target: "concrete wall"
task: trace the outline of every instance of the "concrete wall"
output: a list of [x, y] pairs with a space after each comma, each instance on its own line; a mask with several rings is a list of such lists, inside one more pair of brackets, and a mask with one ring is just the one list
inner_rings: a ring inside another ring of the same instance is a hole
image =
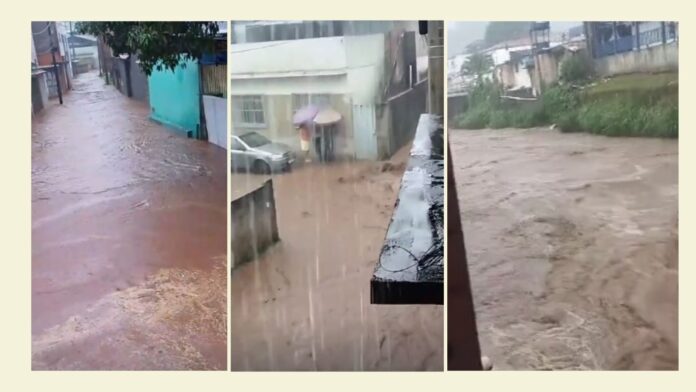
[[233, 268], [245, 262], [254, 260], [270, 246], [279, 240], [272, 180], [269, 179], [260, 186], [241, 196], [232, 200], [230, 208], [231, 256], [231, 267]]
[[148, 80], [149, 84], [151, 115], [152, 119], [179, 131], [197, 138], [199, 129], [200, 117], [199, 85], [198, 64], [194, 61], [187, 61], [184, 68], [181, 64], [173, 71], [166, 69], [153, 71]]
[[659, 45], [650, 47], [646, 49], [636, 50], [595, 59], [594, 64], [595, 72], [600, 76], [608, 76], [632, 73], [657, 72], [674, 71], [678, 71], [678, 45], [675, 41], [664, 45]]
[[131, 98], [148, 103], [149, 96], [148, 78], [139, 66], [137, 56], [132, 55], [127, 59], [123, 59], [119, 57], [111, 57], [109, 64], [111, 64], [111, 76], [113, 85], [124, 95], [129, 96], [128, 83], [130, 83], [130, 90]]
[[38, 72], [32, 75], [32, 112], [37, 113], [44, 109], [48, 103], [49, 94], [48, 90], [47, 77], [46, 72]]
[[385, 66], [385, 37], [382, 33], [378, 35], [370, 35], [345, 37], [345, 48], [346, 64], [348, 68], [347, 81], [347, 91], [350, 92], [353, 104], [364, 104], [368, 105], [377, 103], [381, 103], [381, 94], [384, 86]]
[[558, 81], [559, 77], [559, 64], [560, 60], [559, 56], [551, 52], [546, 52], [538, 54], [536, 64], [539, 68], [542, 83], [546, 86], [550, 85]]
[[448, 121], [450, 121], [457, 115], [465, 112], [468, 108], [468, 95], [464, 94], [459, 94], [452, 96], [448, 96], [447, 103], [448, 117]]
[[230, 51], [232, 58], [230, 65], [233, 79], [245, 76], [260, 76], [265, 73], [268, 78], [274, 74], [284, 74], [289, 72], [298, 71], [312, 74], [321, 71], [345, 71], [346, 63], [346, 55], [344, 43], [344, 37], [325, 37], [327, 38], [252, 43], [233, 44]]
[[347, 86], [347, 74], [343, 72], [326, 75], [279, 77], [275, 76], [271, 77], [240, 78], [232, 74], [231, 95], [276, 95], [299, 94], [346, 94], [349, 92]]
[[[64, 62], [57, 65], [58, 69], [58, 74], [60, 81], [61, 92], [64, 96], [69, 91], [70, 83], [70, 78], [68, 74], [67, 66]], [[47, 67], [43, 69], [47, 72], [45, 73], [49, 94], [49, 98], [58, 98], [58, 93], [56, 79], [54, 71], [52, 67]]]
[[132, 98], [144, 102], [148, 102], [149, 98], [148, 81], [148, 77], [142, 70], [138, 62], [138, 59], [136, 55], [131, 55], [130, 59], [131, 63], [130, 68], [130, 73], [132, 92]]
[[[59, 47], [59, 44], [57, 34], [57, 27], [55, 22], [41, 21], [31, 21], [32, 38], [34, 43], [34, 47], [37, 55], [38, 65], [47, 65], [51, 64], [51, 47]], [[56, 53], [56, 61], [62, 61], [62, 53]], [[49, 34], [49, 23], [50, 25], [51, 34]]]
[[381, 131], [387, 132], [386, 151], [380, 151], [380, 158], [384, 159], [388, 158], [413, 139], [418, 123], [421, 114], [426, 111], [428, 81], [426, 80], [417, 84], [411, 89], [389, 99], [387, 103], [389, 122], [387, 128]]
[[126, 60], [119, 57], [112, 57], [111, 64], [112, 64], [112, 68], [111, 72], [113, 85], [124, 95], [128, 96], [128, 78], [126, 66]]

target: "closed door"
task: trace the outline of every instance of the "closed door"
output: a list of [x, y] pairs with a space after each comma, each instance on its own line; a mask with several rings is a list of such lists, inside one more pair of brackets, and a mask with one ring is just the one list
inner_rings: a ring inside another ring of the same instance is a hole
[[357, 159], [377, 160], [377, 143], [376, 126], [375, 109], [374, 105], [353, 105], [353, 123], [354, 133], [355, 153]]

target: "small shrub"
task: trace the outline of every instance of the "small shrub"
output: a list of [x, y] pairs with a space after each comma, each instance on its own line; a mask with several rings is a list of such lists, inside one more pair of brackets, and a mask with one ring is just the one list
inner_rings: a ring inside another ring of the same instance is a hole
[[567, 133], [572, 132], [578, 132], [582, 130], [578, 121], [578, 117], [577, 112], [573, 111], [568, 112], [564, 113], [557, 116], [557, 121], [555, 122], [561, 132]]
[[511, 116], [509, 111], [505, 110], [495, 110], [490, 113], [488, 127], [495, 129], [505, 128], [511, 126]]
[[473, 108], [483, 106], [490, 108], [498, 108], [500, 105], [500, 98], [502, 91], [501, 87], [493, 81], [482, 81], [474, 86], [469, 94], [470, 98], [470, 107]]
[[481, 129], [487, 127], [490, 120], [490, 109], [485, 106], [479, 106], [472, 108], [466, 112], [457, 116], [453, 119], [455, 127], [466, 129]]
[[557, 85], [545, 91], [542, 97], [543, 106], [546, 116], [551, 122], [556, 123], [560, 122], [560, 117], [571, 111], [576, 111], [580, 104], [580, 99], [578, 93], [568, 86], [563, 86]]
[[642, 123], [643, 127], [642, 132], [643, 136], [655, 136], [669, 138], [678, 138], [678, 107], [671, 105], [663, 105], [665, 104], [652, 107], [643, 112], [645, 115]]
[[585, 54], [575, 54], [563, 60], [560, 66], [560, 73], [559, 77], [561, 81], [569, 83], [577, 83], [586, 81], [591, 78], [593, 73], [591, 63]]

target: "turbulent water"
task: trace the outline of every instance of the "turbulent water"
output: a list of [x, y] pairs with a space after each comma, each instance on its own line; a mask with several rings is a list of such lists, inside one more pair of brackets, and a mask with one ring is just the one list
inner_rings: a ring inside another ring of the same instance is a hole
[[32, 361], [34, 369], [224, 369], [226, 365], [226, 155], [224, 150], [206, 142], [187, 139], [148, 120], [148, 106], [123, 96], [93, 73], [81, 75], [74, 80], [74, 90], [65, 95], [65, 105], [52, 104], [32, 122]]
[[[370, 283], [393, 210], [408, 152], [407, 147], [385, 164], [361, 162], [305, 165], [289, 173], [274, 176], [274, 184], [279, 231], [281, 242], [268, 249], [259, 259], [237, 267], [232, 271], [231, 290], [231, 366], [233, 370], [441, 370], [443, 366], [443, 306], [370, 305]], [[234, 174], [231, 179], [231, 188], [243, 188], [247, 182], [255, 182], [254, 175]]]
[[582, 134], [564, 134], [543, 129], [530, 130], [468, 131], [452, 130], [448, 134], [453, 156], [454, 167], [483, 354], [490, 356], [497, 369], [678, 369], [678, 231], [678, 144], [673, 140], [604, 137]]

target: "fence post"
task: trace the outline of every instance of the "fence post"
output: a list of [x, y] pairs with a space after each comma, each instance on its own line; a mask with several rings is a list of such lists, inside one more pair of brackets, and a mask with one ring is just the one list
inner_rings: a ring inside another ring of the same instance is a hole
[[126, 59], [124, 65], [125, 65], [126, 87], [127, 95], [130, 99], [133, 95], [132, 90], [131, 69], [131, 64], [132, 56], [129, 54], [128, 58]]
[[[55, 76], [58, 96], [59, 98], [59, 102], [61, 105], [63, 104], [62, 91], [61, 92], [60, 77], [58, 67], [56, 60], [55, 54], [58, 49], [53, 43], [52, 36], [50, 21], [49, 23], [48, 30], [49, 40], [51, 47], [52, 62], [53, 70]], [[56, 40], [57, 38], [57, 30], [56, 33]]]

